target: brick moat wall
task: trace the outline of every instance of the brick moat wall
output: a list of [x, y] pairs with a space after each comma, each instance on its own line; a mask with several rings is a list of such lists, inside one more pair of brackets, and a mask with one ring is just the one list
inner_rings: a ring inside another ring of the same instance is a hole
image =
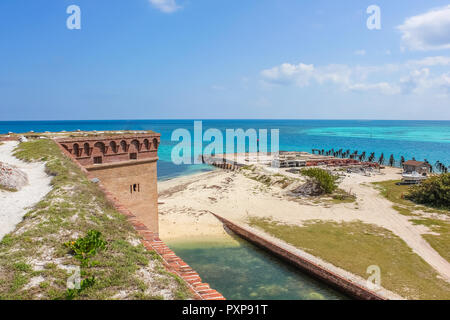
[[316, 278], [326, 283], [353, 298], [363, 300], [385, 300], [385, 298], [372, 291], [362, 287], [356, 283], [349, 280], [331, 271], [326, 269], [307, 259], [286, 249], [281, 247], [270, 241], [252, 232], [246, 228], [240, 226], [218, 215], [213, 214], [232, 231], [245, 239], [266, 250], [301, 269]]

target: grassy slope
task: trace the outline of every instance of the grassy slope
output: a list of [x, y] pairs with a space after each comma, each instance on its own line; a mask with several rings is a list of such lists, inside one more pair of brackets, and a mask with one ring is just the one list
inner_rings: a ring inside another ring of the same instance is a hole
[[438, 219], [424, 218], [420, 217], [420, 211], [429, 212], [433, 212], [446, 215], [450, 215], [450, 212], [445, 210], [428, 207], [422, 205], [418, 205], [402, 197], [408, 192], [408, 186], [395, 184], [399, 181], [386, 181], [374, 183], [379, 189], [382, 195], [395, 204], [393, 208], [402, 214], [413, 217], [418, 217], [411, 220], [413, 223], [427, 226], [434, 232], [440, 235], [425, 234], [423, 237], [440, 255], [450, 262], [450, 223]]
[[378, 265], [381, 270], [381, 285], [386, 288], [408, 298], [417, 299], [450, 299], [450, 284], [437, 278], [437, 273], [423, 260], [410, 249], [403, 241], [388, 230], [359, 222], [345, 223], [340, 224], [331, 222], [312, 222], [303, 226], [284, 225], [265, 219], [251, 218], [249, 222], [251, 226], [257, 227], [270, 234], [310, 253], [364, 278], [369, 276], [366, 272], [368, 265]]
[[[96, 280], [95, 284], [81, 293], [77, 298], [82, 299], [108, 299], [121, 292], [121, 298], [132, 299], [161, 299], [163, 289], [172, 293], [168, 298], [184, 299], [190, 297], [190, 293], [182, 280], [165, 271], [157, 255], [149, 252], [139, 243], [137, 234], [125, 218], [110, 205], [96, 185], [87, 180], [79, 168], [63, 155], [55, 143], [51, 140], [41, 139], [20, 144], [15, 156], [26, 161], [46, 161], [47, 172], [54, 176], [52, 183], [53, 189], [46, 197], [27, 213], [24, 219], [11, 234], [7, 235], [0, 243], [0, 299], [64, 299], [66, 295], [66, 283], [69, 273], [64, 269], [68, 266], [80, 266], [79, 261], [69, 254], [63, 243], [84, 236], [88, 230], [94, 229], [100, 231], [107, 242], [106, 250], [100, 252], [92, 259], [95, 265], [81, 268], [81, 278], [95, 276]], [[39, 282], [34, 286], [30, 286], [34, 282]]]

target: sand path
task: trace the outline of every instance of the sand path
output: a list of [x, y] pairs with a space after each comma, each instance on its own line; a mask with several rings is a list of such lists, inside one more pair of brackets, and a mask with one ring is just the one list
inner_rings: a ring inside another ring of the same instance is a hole
[[18, 144], [18, 142], [12, 141], [8, 141], [0, 145], [0, 161], [17, 167], [27, 174], [29, 183], [17, 192], [9, 192], [0, 190], [0, 240], [7, 234], [12, 231], [19, 222], [21, 222], [29, 207], [31, 207], [41, 200], [51, 189], [50, 182], [52, 178], [45, 173], [45, 164], [40, 162], [30, 163], [23, 162], [12, 155], [14, 149]]
[[[356, 183], [350, 179], [346, 179], [340, 186], [349, 192], [350, 188], [360, 201], [361, 208], [364, 213], [364, 217], [363, 221], [373, 223], [383, 227], [391, 231], [398, 236], [417, 254], [421, 257], [437, 271], [446, 280], [450, 283], [450, 263], [429, 245], [427, 241], [422, 238], [421, 234], [426, 232], [426, 228], [422, 226], [418, 226], [409, 221], [407, 216], [402, 215], [392, 208], [392, 203], [386, 199], [380, 196], [378, 191], [373, 188]], [[364, 177], [362, 182], [367, 182], [377, 180]]]
[[407, 216], [403, 216], [392, 208], [392, 203], [385, 199], [372, 187], [363, 184], [378, 181], [400, 179], [399, 169], [386, 168], [383, 175], [368, 177], [357, 174], [346, 175], [340, 186], [344, 189], [353, 193], [357, 196], [357, 203], [337, 204], [329, 206], [319, 205], [312, 205], [290, 200], [283, 196], [283, 191], [275, 188], [269, 189], [261, 189], [261, 183], [247, 178], [239, 173], [231, 173], [219, 170], [157, 183], [160, 194], [160, 235], [165, 240], [185, 239], [184, 241], [201, 237], [212, 237], [225, 236], [221, 224], [208, 212], [213, 212], [238, 223], [246, 223], [249, 216], [262, 217], [271, 217], [276, 220], [288, 223], [301, 225], [305, 221], [310, 220], [353, 221], [358, 220], [386, 228], [404, 240], [412, 250], [427, 262], [446, 280], [450, 282], [450, 264], [435, 251], [420, 235], [428, 231], [427, 227], [414, 225], [409, 221]]

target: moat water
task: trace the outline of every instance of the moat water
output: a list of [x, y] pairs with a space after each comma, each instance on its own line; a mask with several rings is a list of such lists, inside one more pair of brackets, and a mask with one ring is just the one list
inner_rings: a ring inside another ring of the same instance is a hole
[[225, 240], [221, 242], [210, 242], [206, 241], [186, 243], [167, 243], [173, 251], [199, 273], [202, 278], [203, 282], [209, 283], [211, 287], [217, 290], [230, 300], [238, 300], [242, 299], [253, 300], [339, 300], [348, 298], [339, 292], [301, 272], [296, 268], [273, 256], [261, 249], [246, 241], [234, 236], [232, 240]]

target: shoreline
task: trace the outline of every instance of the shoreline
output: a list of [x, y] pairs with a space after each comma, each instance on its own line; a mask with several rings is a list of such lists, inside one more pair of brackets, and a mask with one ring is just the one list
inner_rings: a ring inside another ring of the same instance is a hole
[[249, 178], [238, 172], [219, 170], [176, 178], [169, 181], [158, 182], [160, 219], [160, 236], [166, 243], [205, 241], [213, 239], [224, 241], [230, 236], [226, 234], [221, 223], [212, 214], [216, 214], [243, 226], [248, 225], [248, 217], [267, 218], [282, 223], [300, 226], [314, 220], [326, 222], [333, 221], [338, 223], [358, 221], [387, 229], [403, 240], [412, 251], [428, 263], [444, 279], [450, 279], [449, 262], [439, 255], [422, 236], [432, 231], [424, 225], [416, 225], [409, 221], [410, 217], [402, 215], [392, 208], [393, 203], [384, 198], [371, 183], [392, 180], [399, 180], [401, 177], [399, 168], [386, 167], [381, 173], [369, 177], [354, 173], [345, 173], [339, 188], [356, 195], [356, 201], [352, 203], [317, 203], [302, 201], [289, 198], [284, 190], [273, 186], [267, 188], [259, 182]]

